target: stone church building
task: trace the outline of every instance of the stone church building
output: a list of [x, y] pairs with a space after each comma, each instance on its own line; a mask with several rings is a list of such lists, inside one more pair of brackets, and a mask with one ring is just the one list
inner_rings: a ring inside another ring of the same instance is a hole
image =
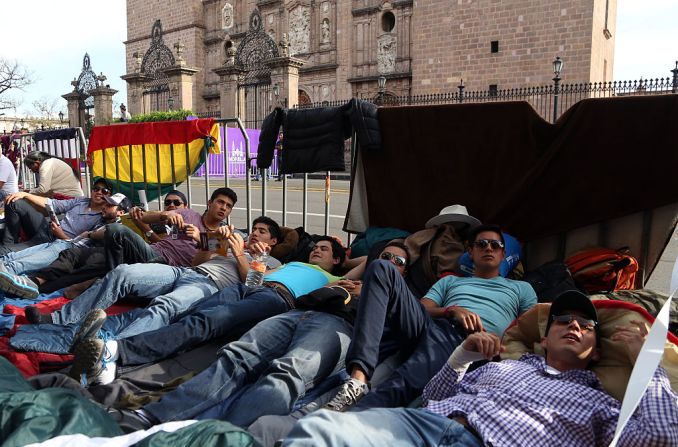
[[396, 96], [454, 92], [462, 81], [468, 92], [552, 84], [552, 62], [557, 55], [564, 61], [562, 76], [564, 83], [608, 81], [612, 78], [615, 34], [616, 0], [206, 0], [127, 0], [126, 74], [128, 110], [133, 114], [183, 108], [199, 113], [225, 117], [240, 116], [249, 127], [255, 127], [273, 106], [329, 102], [356, 97], [374, 98], [379, 92], [378, 77], [386, 77], [383, 94]]

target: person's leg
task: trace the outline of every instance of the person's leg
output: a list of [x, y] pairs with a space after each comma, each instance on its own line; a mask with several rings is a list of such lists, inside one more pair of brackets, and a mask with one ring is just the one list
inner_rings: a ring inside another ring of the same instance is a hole
[[45, 267], [57, 259], [60, 253], [73, 247], [72, 243], [68, 241], [59, 239], [52, 242], [36, 245], [17, 252], [12, 252], [2, 257], [1, 261], [9, 272], [17, 275], [24, 274], [29, 274]]
[[[309, 312], [293, 311], [261, 322], [257, 327], [265, 324], [274, 319], [287, 319], [296, 322], [289, 345], [285, 353], [273, 360], [263, 373], [261, 377], [230, 405], [226, 413], [219, 418], [245, 428], [261, 416], [275, 414], [280, 415], [289, 414], [293, 409], [295, 404], [307, 391], [332, 374], [343, 368], [345, 355], [350, 341], [351, 325], [340, 317], [320, 312]], [[282, 333], [276, 329], [274, 333]]]
[[149, 263], [158, 259], [158, 255], [144, 239], [133, 231], [122, 224], [110, 224], [106, 226], [104, 238], [104, 246], [106, 250], [107, 264], [111, 270], [121, 264]]
[[[42, 213], [35, 208], [26, 199], [19, 199], [5, 206], [5, 231], [3, 239], [3, 244], [11, 244], [19, 242], [20, 230], [23, 228], [28, 240], [45, 232], [45, 227], [49, 228], [47, 221]], [[44, 243], [54, 238], [48, 238]]]
[[406, 408], [390, 409], [379, 408], [357, 413], [340, 413], [322, 410], [301, 419], [294, 427], [282, 444], [284, 446], [334, 447], [347, 446], [393, 446], [454, 446], [483, 447], [483, 442], [456, 421], [421, 409]]
[[433, 319], [426, 332], [420, 339], [413, 353], [383, 382], [358, 402], [350, 411], [359, 411], [369, 408], [407, 406], [422, 393], [425, 386], [430, 380], [442, 367], [456, 347], [463, 341], [465, 334], [454, 325], [451, 320], [441, 318]]
[[65, 305], [59, 310], [51, 313], [52, 321], [57, 324], [66, 324], [78, 322], [92, 309], [104, 309], [110, 306], [120, 299], [128, 295], [150, 298], [169, 292], [178, 278], [181, 270], [177, 268], [160, 264], [137, 264], [133, 265], [122, 265], [110, 272], [100, 281], [95, 284], [78, 297]]
[[414, 347], [431, 320], [427, 313], [416, 297], [412, 294], [404, 280], [391, 262], [378, 260], [371, 263], [365, 272], [352, 339], [346, 358], [346, 365], [358, 367], [370, 378], [379, 359], [379, 347], [385, 324], [389, 327], [396, 338], [400, 341], [401, 347]]
[[262, 287], [251, 289], [241, 284], [227, 288], [209, 297], [196, 302], [173, 324], [154, 331], [118, 340], [118, 350], [120, 357], [118, 361], [119, 366], [142, 364], [162, 359], [215, 338], [228, 335], [233, 336], [242, 334], [264, 319], [286, 312], [288, 308], [283, 299], [272, 289]]
[[124, 338], [161, 328], [168, 325], [195, 302], [203, 298], [209, 297], [218, 291], [216, 284], [209, 278], [191, 269], [182, 269], [182, 273], [171, 291], [152, 299], [148, 306], [144, 309], [130, 325], [117, 334], [117, 338]]
[[94, 278], [103, 277], [110, 271], [106, 264], [105, 252], [103, 247], [76, 247], [73, 249], [65, 250], [60, 254], [58, 259], [47, 267], [37, 272], [33, 275], [39, 284], [39, 289], [41, 293], [50, 293], [63, 288]]
[[[237, 341], [227, 344], [219, 353], [219, 358], [209, 368], [171, 392], [164, 395], [161, 401], [144, 406], [144, 411], [151, 414], [157, 420], [163, 422], [188, 419], [192, 418], [223, 401], [242, 386], [260, 376], [272, 360], [285, 352], [294, 335], [295, 328], [299, 315], [290, 317], [282, 316], [261, 322], [244, 335]], [[267, 396], [266, 403], [272, 400]]]

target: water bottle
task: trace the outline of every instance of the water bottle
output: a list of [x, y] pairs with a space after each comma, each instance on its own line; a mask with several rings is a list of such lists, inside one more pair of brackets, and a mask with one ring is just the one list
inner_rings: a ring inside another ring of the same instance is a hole
[[268, 252], [263, 252], [258, 255], [254, 256], [250, 264], [245, 283], [247, 287], [251, 287], [260, 286], [263, 282], [264, 274], [266, 270], [266, 266], [268, 257]]

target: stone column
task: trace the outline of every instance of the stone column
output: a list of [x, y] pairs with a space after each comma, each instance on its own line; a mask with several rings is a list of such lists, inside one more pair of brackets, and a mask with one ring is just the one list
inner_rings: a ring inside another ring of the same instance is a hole
[[67, 101], [68, 121], [69, 127], [83, 127], [85, 123], [84, 109], [80, 109], [80, 105], [86, 98], [86, 96], [76, 91], [74, 91], [61, 96]]
[[267, 63], [271, 70], [271, 81], [272, 85], [278, 85], [279, 89], [279, 101], [281, 105], [291, 109], [298, 104], [298, 92], [299, 68], [305, 63], [301, 60], [293, 57], [279, 57], [269, 60]]
[[127, 82], [127, 105], [126, 103], [127, 110], [132, 116], [144, 113], [142, 102], [143, 94], [143, 85], [147, 78], [142, 73], [129, 73], [120, 77]]
[[238, 103], [238, 79], [243, 70], [231, 64], [229, 64], [212, 70], [220, 77], [219, 87], [220, 99], [220, 108], [221, 118], [233, 118], [239, 116]]
[[94, 97], [94, 103], [95, 125], [110, 125], [113, 119], [112, 96], [119, 91], [106, 86], [101, 85], [90, 91], [90, 95]]
[[174, 101], [172, 106], [173, 110], [187, 109], [195, 111], [193, 101], [193, 82], [192, 78], [199, 70], [196, 68], [191, 68], [187, 67], [182, 64], [178, 64], [174, 66], [166, 69], [163, 72], [169, 76], [168, 82], [170, 90], [170, 95]]

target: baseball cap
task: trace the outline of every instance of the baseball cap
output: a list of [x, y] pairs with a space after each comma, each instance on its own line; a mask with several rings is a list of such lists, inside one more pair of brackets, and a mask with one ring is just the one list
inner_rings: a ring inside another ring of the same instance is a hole
[[109, 196], [104, 197], [107, 203], [111, 205], [116, 205], [122, 209], [123, 211], [128, 212], [131, 206], [131, 202], [124, 194], [120, 193], [116, 193], [116, 194]]
[[596, 309], [592, 302], [588, 296], [576, 290], [569, 290], [562, 293], [555, 298], [551, 305], [547, 324], [545, 334], [548, 334], [549, 329], [553, 321], [553, 316], [563, 315], [567, 312], [575, 311], [580, 312], [586, 318], [592, 320], [596, 323], [596, 330], [597, 346], [600, 347], [600, 334], [598, 328], [598, 318]]

